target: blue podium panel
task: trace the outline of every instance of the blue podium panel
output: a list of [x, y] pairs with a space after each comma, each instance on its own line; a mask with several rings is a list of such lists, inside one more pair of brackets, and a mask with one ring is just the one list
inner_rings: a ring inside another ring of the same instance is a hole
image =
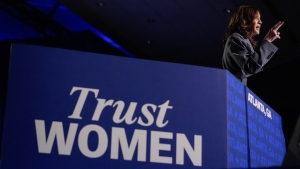
[[282, 165], [286, 151], [284, 134], [283, 133], [281, 116], [278, 114], [262, 100], [249, 89], [247, 88], [246, 92], [247, 98], [248, 123], [249, 135], [250, 158], [251, 168], [264, 167], [272, 167], [276, 166], [277, 167]]
[[145, 169], [160, 168], [216, 168], [239, 167], [247, 166], [246, 130], [245, 105], [243, 87], [227, 71], [210, 68], [136, 59], [36, 46], [16, 44], [12, 46], [12, 51], [5, 118], [1, 167], [5, 169], [28, 168], [32, 169], [75, 168], [115, 168], [141, 168]]
[[229, 147], [228, 156], [228, 168], [248, 168], [249, 164], [248, 163], [248, 147], [246, 117], [245, 89], [245, 86], [232, 75], [233, 74], [228, 73], [227, 80], [227, 108], [228, 120], [227, 118], [228, 126], [228, 149]]

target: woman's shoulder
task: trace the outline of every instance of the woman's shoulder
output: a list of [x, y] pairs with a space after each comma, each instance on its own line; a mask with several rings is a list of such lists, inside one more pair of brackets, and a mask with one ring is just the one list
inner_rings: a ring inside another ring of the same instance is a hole
[[238, 47], [246, 48], [247, 48], [247, 49], [252, 51], [253, 49], [253, 48], [249, 40], [249, 39], [243, 37], [241, 34], [237, 33], [232, 33], [228, 38], [227, 40], [227, 44], [226, 45], [230, 44], [234, 44], [235, 45], [231, 45], [229, 46], [235, 47], [240, 46]]
[[236, 43], [240, 43], [247, 44], [247, 46], [250, 42], [249, 39], [245, 38], [239, 33], [232, 33], [228, 38], [228, 40]]
[[246, 39], [239, 33], [233, 33], [228, 37], [231, 38], [236, 38], [244, 40]]

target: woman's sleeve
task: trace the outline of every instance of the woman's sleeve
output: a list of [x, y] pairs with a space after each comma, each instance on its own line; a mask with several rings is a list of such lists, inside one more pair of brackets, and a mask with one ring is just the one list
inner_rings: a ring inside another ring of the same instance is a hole
[[277, 50], [278, 49], [276, 46], [269, 42], [265, 40], [258, 46], [256, 50], [254, 50], [248, 39], [244, 39], [241, 35], [236, 35], [231, 37], [230, 41], [229, 50], [230, 54], [233, 59], [246, 74], [253, 74], [261, 71], [263, 66], [270, 60]]

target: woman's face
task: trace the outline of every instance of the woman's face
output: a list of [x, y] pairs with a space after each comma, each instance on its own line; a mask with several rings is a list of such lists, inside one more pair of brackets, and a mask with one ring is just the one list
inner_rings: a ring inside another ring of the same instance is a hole
[[259, 34], [260, 33], [260, 29], [262, 24], [262, 22], [260, 18], [260, 14], [261, 13], [257, 12], [253, 20], [252, 21], [251, 28], [252, 26], [251, 32], [251, 36], [254, 36]]

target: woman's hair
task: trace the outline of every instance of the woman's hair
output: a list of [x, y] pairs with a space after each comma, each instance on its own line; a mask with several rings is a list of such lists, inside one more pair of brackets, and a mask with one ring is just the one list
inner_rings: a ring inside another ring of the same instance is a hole
[[254, 39], [250, 34], [252, 30], [252, 22], [258, 12], [260, 12], [258, 8], [252, 6], [242, 5], [244, 6], [240, 6], [232, 15], [230, 19], [226, 34], [225, 35], [225, 40], [232, 34], [236, 32], [240, 34], [245, 38], [248, 38], [250, 41], [253, 47], [254, 47], [257, 45], [257, 41], [254, 40]]

